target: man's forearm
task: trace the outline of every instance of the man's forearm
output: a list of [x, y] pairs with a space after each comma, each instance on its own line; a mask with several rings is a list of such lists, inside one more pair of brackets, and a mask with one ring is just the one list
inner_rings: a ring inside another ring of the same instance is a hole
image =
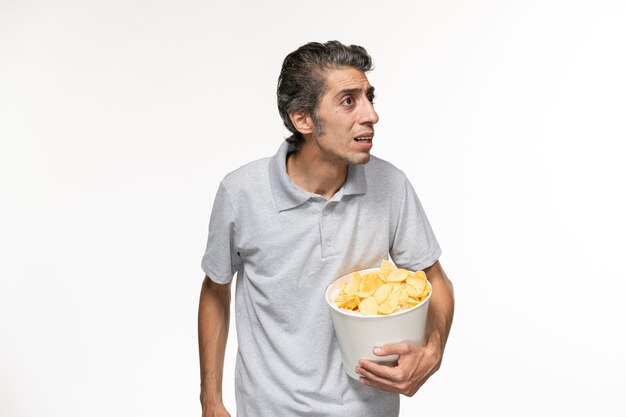
[[230, 284], [216, 284], [206, 277], [203, 283], [200, 297], [198, 319], [199, 354], [200, 358], [201, 380], [201, 393], [200, 398], [203, 408], [218, 406], [222, 404], [222, 379], [225, 349], [228, 335], [230, 312]]
[[454, 302], [453, 287], [451, 282], [443, 270], [438, 260], [434, 265], [425, 269], [427, 276], [433, 287], [433, 292], [429, 303], [427, 337], [426, 344], [436, 343], [439, 347], [442, 353], [448, 338], [453, 318], [454, 310]]

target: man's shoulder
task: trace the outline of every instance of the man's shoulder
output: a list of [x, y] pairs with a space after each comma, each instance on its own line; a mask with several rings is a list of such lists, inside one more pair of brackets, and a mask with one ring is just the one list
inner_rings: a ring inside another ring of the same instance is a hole
[[240, 188], [254, 186], [260, 181], [267, 180], [268, 174], [268, 167], [271, 157], [267, 157], [259, 159], [247, 163], [232, 171], [225, 176], [222, 181], [222, 185], [228, 188], [238, 189]]
[[393, 181], [403, 180], [407, 177], [404, 172], [391, 163], [387, 161], [372, 155], [369, 161], [365, 166], [367, 177], [375, 178], [381, 180], [385, 180], [387, 179]]
[[365, 173], [368, 193], [370, 198], [399, 198], [405, 191], [409, 181], [404, 171], [387, 161], [371, 155], [369, 162], [365, 166]]

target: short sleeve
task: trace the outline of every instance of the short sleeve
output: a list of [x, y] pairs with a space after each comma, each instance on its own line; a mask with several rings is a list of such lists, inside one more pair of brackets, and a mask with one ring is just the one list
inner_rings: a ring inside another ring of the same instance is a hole
[[417, 195], [409, 181], [405, 178], [405, 184], [399, 212], [397, 225], [394, 236], [390, 252], [391, 257], [395, 264], [399, 267], [411, 270], [422, 270], [432, 265], [437, 261], [441, 254], [441, 250]]
[[213, 206], [209, 224], [208, 238], [206, 248], [201, 265], [205, 274], [215, 282], [223, 284], [230, 282], [233, 276], [240, 266], [240, 258], [236, 250], [235, 240], [236, 236], [236, 214], [223, 183], [221, 183], [218, 189]]

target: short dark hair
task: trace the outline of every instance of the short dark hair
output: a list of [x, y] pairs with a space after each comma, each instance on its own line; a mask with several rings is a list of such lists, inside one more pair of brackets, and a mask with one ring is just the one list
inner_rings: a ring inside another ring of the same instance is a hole
[[323, 44], [316, 42], [307, 43], [291, 53], [284, 59], [277, 86], [277, 100], [279, 112], [285, 127], [293, 134], [286, 139], [289, 143], [299, 146], [304, 140], [302, 135], [294, 126], [288, 114], [295, 111], [303, 111], [311, 115], [317, 130], [322, 128], [317, 113], [319, 101], [325, 91], [325, 72], [330, 69], [349, 67], [368, 72], [373, 68], [371, 57], [363, 47], [355, 45], [346, 46], [337, 41], [329, 41]]

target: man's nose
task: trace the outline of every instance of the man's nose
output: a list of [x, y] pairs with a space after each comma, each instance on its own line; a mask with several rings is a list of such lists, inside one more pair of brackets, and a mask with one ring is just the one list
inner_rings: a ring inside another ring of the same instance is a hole
[[361, 110], [361, 123], [364, 124], [372, 124], [372, 125], [377, 123], [379, 119], [378, 115], [374, 108], [373, 103], [368, 100], [364, 100], [364, 103]]

